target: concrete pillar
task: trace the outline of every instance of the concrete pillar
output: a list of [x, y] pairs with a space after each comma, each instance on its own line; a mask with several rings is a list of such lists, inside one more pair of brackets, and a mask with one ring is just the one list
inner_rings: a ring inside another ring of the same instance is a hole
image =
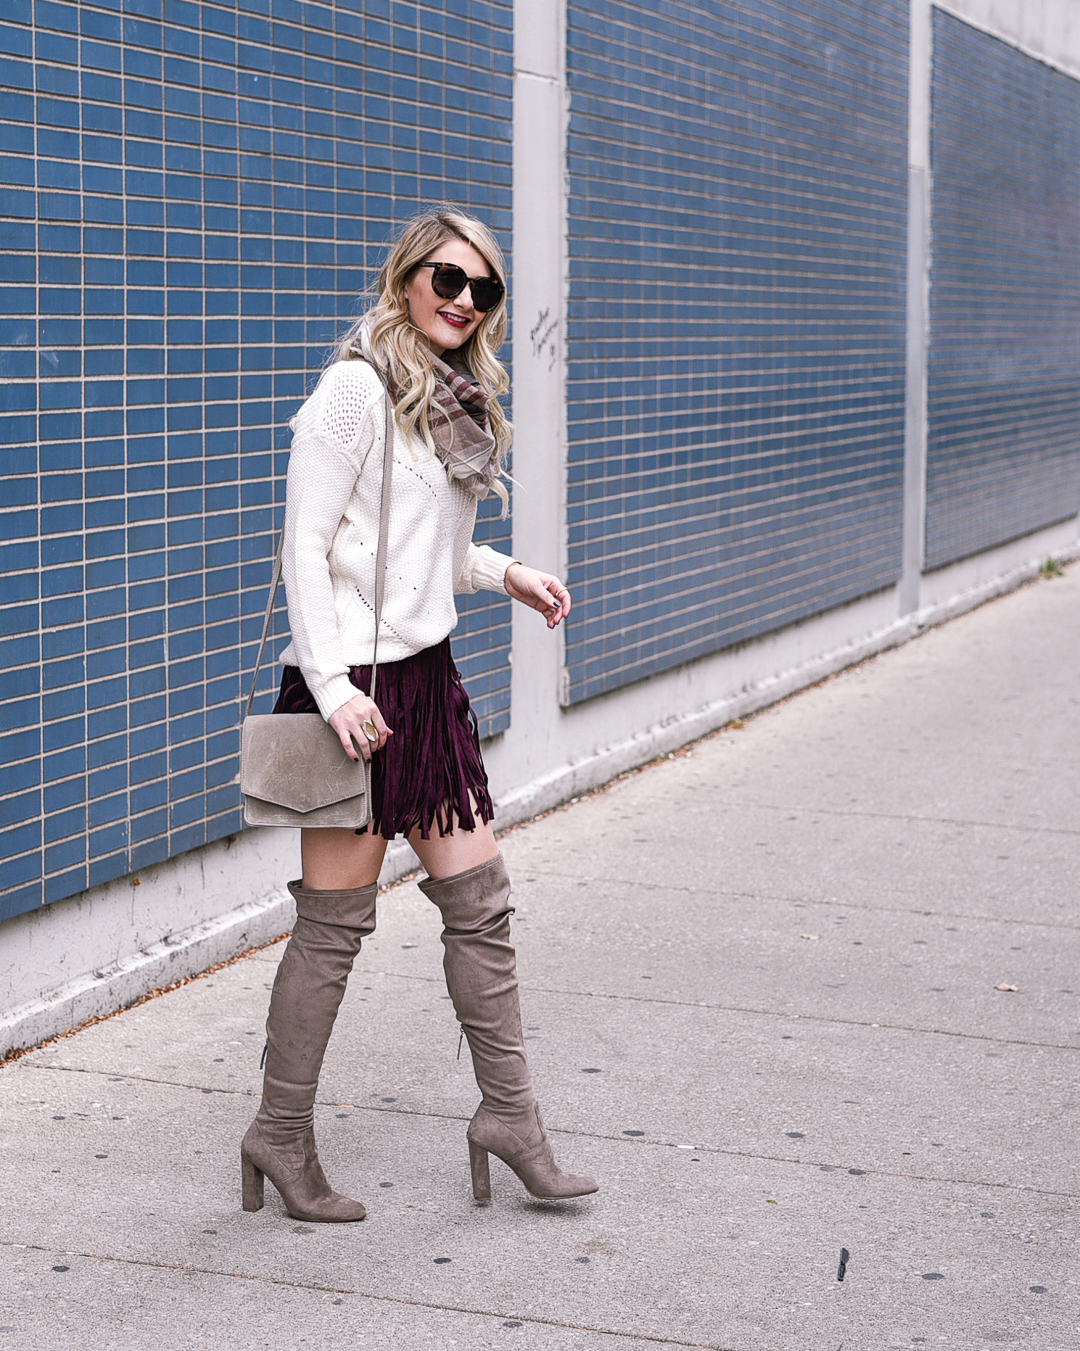
[[927, 436], [927, 365], [929, 341], [930, 198], [930, 113], [932, 46], [931, 0], [910, 0], [908, 159], [908, 201], [906, 390], [902, 566], [898, 605], [902, 616], [919, 608], [920, 584], [924, 555]]
[[[565, 4], [560, 0], [517, 0], [515, 7], [513, 185], [513, 419], [515, 427], [513, 458], [513, 551], [524, 563], [566, 577], [565, 469], [566, 453], [565, 330], [568, 283], [566, 255], [566, 151]], [[558, 744], [564, 683], [562, 627], [552, 634], [536, 613], [516, 604], [513, 608], [513, 654], [511, 728], [486, 754], [496, 794], [511, 782], [529, 782], [565, 756]]]

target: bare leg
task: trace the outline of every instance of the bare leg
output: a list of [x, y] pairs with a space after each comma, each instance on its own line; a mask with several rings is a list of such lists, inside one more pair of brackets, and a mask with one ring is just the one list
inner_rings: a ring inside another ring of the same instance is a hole
[[445, 836], [434, 835], [427, 841], [421, 840], [419, 829], [414, 829], [409, 836], [409, 843], [417, 854], [424, 868], [432, 878], [441, 879], [474, 868], [495, 858], [500, 851], [490, 824], [478, 823], [474, 830], [466, 831], [456, 828], [452, 834]]
[[303, 887], [313, 890], [341, 890], [369, 886], [377, 882], [386, 848], [387, 840], [370, 830], [362, 836], [349, 829], [326, 828], [301, 830]]

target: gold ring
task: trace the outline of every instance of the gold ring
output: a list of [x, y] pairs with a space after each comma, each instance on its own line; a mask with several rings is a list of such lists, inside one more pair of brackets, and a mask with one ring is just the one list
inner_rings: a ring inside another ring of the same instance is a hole
[[370, 719], [362, 721], [362, 729], [369, 742], [376, 743], [379, 739], [379, 734], [377, 729], [372, 721]]

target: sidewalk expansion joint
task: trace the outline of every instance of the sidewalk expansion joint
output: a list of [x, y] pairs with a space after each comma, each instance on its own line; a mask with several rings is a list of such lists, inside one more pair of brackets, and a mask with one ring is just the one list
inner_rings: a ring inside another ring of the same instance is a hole
[[[735, 1351], [735, 1349], [714, 1344], [695, 1343], [673, 1338], [573, 1323], [530, 1315], [381, 1294], [349, 1287], [333, 1286], [180, 1263], [157, 1262], [147, 1258], [128, 1257], [66, 1249], [62, 1255], [150, 1270], [181, 1272], [326, 1294], [345, 1295], [376, 1302], [488, 1318], [511, 1319], [532, 1325], [553, 1327], [660, 1345], [687, 1348], [691, 1351]], [[12, 1240], [0, 1239], [0, 1247], [16, 1247], [22, 1250], [51, 1254], [61, 1250], [41, 1244], [17, 1244]]]
[[[933, 1035], [980, 1042], [992, 1045], [1018, 1046], [1039, 1049], [1058, 1049], [1066, 1051], [1080, 1051], [1080, 1042], [1069, 1044], [999, 1037], [947, 1029], [887, 1023], [878, 1023], [821, 1014], [781, 1011], [744, 1006], [736, 1006], [653, 996], [554, 988], [522, 982], [521, 989], [527, 993], [568, 997], [632, 1002], [641, 1004], [706, 1010], [723, 1013], [741, 1013], [765, 1017], [886, 1031], [893, 1030], [919, 1035]], [[401, 980], [440, 984], [441, 977], [383, 971], [375, 974]]]
[[257, 1098], [262, 1095], [255, 1090], [212, 1086], [194, 1084], [183, 1081], [174, 1081], [140, 1074], [119, 1072], [112, 1069], [98, 1069], [82, 1066], [48, 1064], [31, 1061], [23, 1064], [23, 1070], [29, 1070], [90, 1075], [108, 1078], [113, 1081], [120, 1081], [124, 1084], [143, 1083], [188, 1090], [204, 1094], [214, 1094], [252, 1098]]
[[[860, 1175], [940, 1184], [993, 1188], [1010, 1191], [1080, 1200], [1080, 1193], [1043, 1188], [991, 1179], [972, 1179], [917, 1174], [882, 1169], [866, 1168], [860, 1170]], [[347, 1107], [357, 1112], [406, 1116], [428, 1120], [454, 1122], [465, 1125], [471, 1118], [451, 1113], [397, 1106], [388, 1106], [317, 1098], [315, 1105], [324, 1108]], [[731, 1149], [710, 1145], [694, 1145], [695, 1152], [724, 1157], [747, 1159], [841, 1172], [850, 1171], [851, 1163], [828, 1163], [748, 1150]], [[674, 1149], [680, 1147], [674, 1141], [629, 1139], [596, 1131], [549, 1126], [548, 1134], [603, 1142], [630, 1148]], [[141, 1082], [204, 1094], [218, 1094], [256, 1099], [261, 1095], [250, 1090], [212, 1088], [175, 1081], [130, 1075], [123, 1077], [130, 1082]], [[114, 1077], [111, 1071], [74, 1067], [30, 1064], [27, 1068], [45, 1071]]]
[[[806, 895], [788, 896], [761, 891], [698, 887], [670, 883], [649, 882], [631, 878], [593, 877], [583, 878], [581, 871], [565, 872], [536, 868], [536, 879], [557, 878], [595, 885], [611, 884], [643, 891], [742, 899], [808, 907], [826, 907], [858, 911], [870, 915], [886, 914], [909, 915], [921, 918], [951, 918], [973, 923], [1012, 925], [1041, 929], [1073, 931], [1080, 930], [1080, 923], [967, 913], [897, 904], [870, 905], [864, 902]], [[528, 912], [523, 910], [518, 921], [528, 920]]]
[[940, 817], [899, 812], [877, 812], [865, 810], [815, 807], [800, 805], [710, 800], [710, 808], [726, 808], [734, 810], [755, 810], [781, 812], [800, 812], [806, 815], [936, 824], [1036, 834], [1064, 835], [1071, 837], [1080, 836], [1080, 829], [1037, 825], [1023, 825], [963, 818]]
[[[868, 1167], [857, 1170], [861, 1177], [914, 1181], [926, 1184], [993, 1189], [1010, 1193], [1018, 1193], [1074, 1200], [1080, 1199], [1080, 1193], [1000, 1180], [927, 1175]], [[695, 1153], [792, 1165], [797, 1167], [846, 1173], [852, 1171], [849, 1163], [827, 1163], [817, 1160], [806, 1160], [752, 1151], [728, 1149], [716, 1146], [694, 1146]], [[598, 1136], [588, 1132], [560, 1132], [583, 1138], [609, 1140], [615, 1137]], [[680, 1148], [668, 1141], [651, 1141], [651, 1145], [669, 1148]], [[638, 1145], [647, 1142], [635, 1141]]]

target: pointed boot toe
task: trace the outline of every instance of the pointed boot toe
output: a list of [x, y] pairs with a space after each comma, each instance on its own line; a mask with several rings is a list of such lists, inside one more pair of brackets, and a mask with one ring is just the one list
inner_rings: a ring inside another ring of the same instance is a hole
[[595, 1193], [599, 1188], [598, 1182], [588, 1176], [571, 1174], [562, 1170], [556, 1162], [538, 1108], [534, 1107], [524, 1116], [511, 1122], [504, 1121], [480, 1106], [467, 1132], [475, 1200], [490, 1200], [490, 1188], [487, 1153], [495, 1154], [512, 1170], [535, 1199], [546, 1200], [572, 1199]]

